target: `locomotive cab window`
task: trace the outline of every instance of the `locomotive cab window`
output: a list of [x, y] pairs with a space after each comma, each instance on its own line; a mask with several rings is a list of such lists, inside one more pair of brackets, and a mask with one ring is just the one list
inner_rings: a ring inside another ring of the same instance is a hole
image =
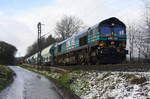
[[111, 34], [111, 28], [109, 27], [101, 27], [101, 32], [103, 35], [107, 34]]
[[79, 41], [79, 45], [82, 46], [87, 44], [87, 36], [84, 36], [80, 38]]
[[125, 29], [122, 27], [114, 27], [114, 31], [116, 35], [125, 35]]

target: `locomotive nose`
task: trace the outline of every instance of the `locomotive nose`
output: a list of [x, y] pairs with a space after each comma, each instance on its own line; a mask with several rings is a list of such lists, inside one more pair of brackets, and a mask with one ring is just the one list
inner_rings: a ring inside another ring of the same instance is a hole
[[110, 55], [113, 55], [117, 53], [117, 52], [116, 48], [114, 48], [110, 47], [109, 50]]
[[117, 52], [116, 48], [110, 47], [108, 48], [100, 49], [99, 51], [99, 55], [108, 55], [109, 56], [118, 54], [117, 53]]

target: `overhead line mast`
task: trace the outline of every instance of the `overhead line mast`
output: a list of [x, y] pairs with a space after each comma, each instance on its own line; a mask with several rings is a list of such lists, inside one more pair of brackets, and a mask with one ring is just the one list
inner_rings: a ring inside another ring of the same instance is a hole
[[42, 25], [40, 21], [37, 25], [38, 31], [38, 52], [37, 65], [39, 65], [40, 67], [41, 63], [41, 49], [42, 51], [41, 42], [41, 25]]

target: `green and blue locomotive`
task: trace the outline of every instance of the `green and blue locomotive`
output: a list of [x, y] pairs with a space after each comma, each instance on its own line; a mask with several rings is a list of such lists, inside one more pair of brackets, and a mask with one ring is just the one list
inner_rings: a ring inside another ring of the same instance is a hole
[[45, 61], [52, 65], [56, 64], [59, 65], [74, 65], [78, 64], [82, 65], [89, 64], [110, 64], [119, 63], [123, 62], [126, 58], [127, 51], [126, 48], [126, 28], [125, 24], [118, 19], [114, 17], [107, 19], [81, 32], [77, 33], [73, 35], [69, 38], [61, 42], [51, 45], [50, 46], [52, 47], [49, 47], [49, 53], [47, 53], [47, 57], [50, 58], [49, 61]]

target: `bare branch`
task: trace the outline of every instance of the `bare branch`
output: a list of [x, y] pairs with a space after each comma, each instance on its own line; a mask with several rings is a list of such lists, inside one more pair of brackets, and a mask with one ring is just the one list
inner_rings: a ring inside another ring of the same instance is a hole
[[55, 31], [56, 35], [62, 39], [63, 40], [73, 35], [73, 34], [78, 32], [85, 27], [82, 20], [74, 16], [65, 16], [60, 20], [62, 21], [58, 21], [56, 24]]

